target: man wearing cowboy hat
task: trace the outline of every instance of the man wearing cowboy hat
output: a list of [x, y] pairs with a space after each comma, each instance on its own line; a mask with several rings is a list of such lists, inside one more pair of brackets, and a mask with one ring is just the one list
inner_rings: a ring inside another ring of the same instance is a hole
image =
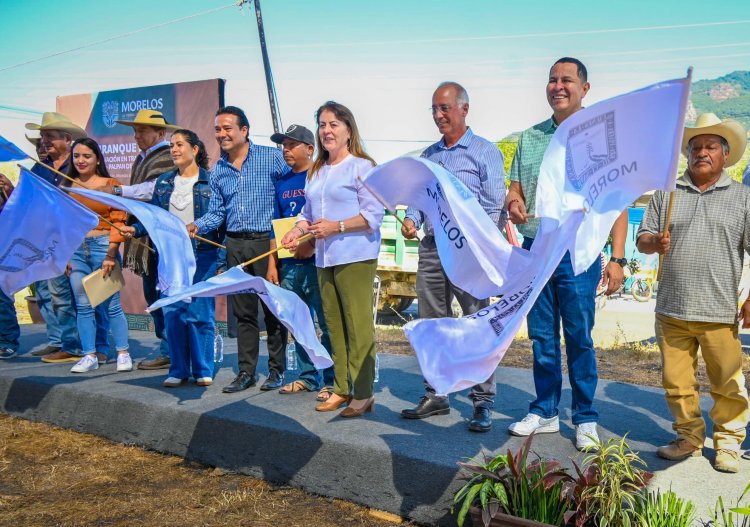
[[[663, 254], [662, 275], [656, 307], [656, 337], [662, 354], [664, 387], [668, 406], [674, 418], [673, 428], [677, 435], [676, 439], [656, 451], [659, 456], [673, 461], [701, 456], [707, 427], [702, 417], [696, 372], [699, 347], [705, 363], [714, 404], [710, 412], [713, 423], [714, 468], [723, 472], [739, 472], [739, 449], [745, 438], [748, 421], [748, 396], [742, 371], [742, 352], [738, 334], [738, 320], [746, 328], [750, 327], [750, 296], [737, 313], [737, 294], [745, 253], [750, 247], [750, 188], [731, 180], [725, 170], [739, 161], [747, 145], [747, 133], [741, 124], [732, 120], [721, 120], [711, 112], [698, 116], [695, 127], [685, 127], [682, 151], [688, 159], [687, 171], [676, 181], [676, 189], [670, 194], [658, 190], [651, 198], [637, 235], [637, 247], [644, 254]], [[665, 225], [670, 199], [673, 207], [669, 225]]]
[[[118, 193], [124, 197], [147, 201], [151, 199], [157, 178], [161, 175], [176, 169], [171, 157], [169, 143], [165, 140], [166, 132], [177, 130], [178, 126], [170, 125], [160, 111], [144, 109], [139, 111], [133, 121], [116, 120], [116, 122], [133, 128], [135, 141], [141, 150], [132, 167], [129, 186], [114, 187], [106, 186], [99, 189], [110, 193]], [[144, 243], [136, 244], [126, 241], [124, 249], [124, 264], [132, 271], [142, 277], [145, 301], [150, 305], [159, 299], [159, 293], [157, 289], [157, 257], [146, 249], [146, 244], [150, 244], [148, 237], [143, 237]], [[156, 335], [160, 340], [159, 356], [141, 361], [138, 365], [138, 369], [169, 369], [170, 361], [164, 318], [162, 310], [151, 311]]]
[[[78, 333], [76, 322], [76, 313], [69, 278], [63, 274], [57, 277], [35, 283], [35, 293], [42, 314], [47, 326], [48, 345], [44, 348], [31, 352], [36, 356], [43, 356], [42, 360], [49, 363], [68, 362], [77, 362], [80, 358]], [[44, 112], [41, 124], [29, 123], [25, 125], [27, 129], [40, 131], [41, 148], [46, 154], [46, 159], [42, 160], [47, 166], [36, 162], [31, 171], [55, 186], [59, 186], [63, 178], [49, 167], [66, 174], [70, 163], [71, 143], [76, 140], [87, 136], [85, 130], [75, 124], [65, 115], [54, 112]]]

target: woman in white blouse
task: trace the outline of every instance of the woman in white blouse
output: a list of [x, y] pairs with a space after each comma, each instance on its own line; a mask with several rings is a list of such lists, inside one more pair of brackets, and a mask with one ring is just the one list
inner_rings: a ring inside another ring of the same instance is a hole
[[374, 409], [373, 387], [375, 368], [375, 345], [373, 315], [373, 286], [380, 243], [380, 226], [384, 212], [382, 205], [364, 187], [360, 180], [376, 163], [365, 151], [353, 115], [346, 106], [330, 101], [318, 108], [317, 156], [309, 172], [305, 189], [306, 202], [295, 228], [285, 235], [282, 243], [295, 250], [299, 236], [311, 231], [316, 241], [316, 263], [325, 317], [332, 343], [334, 368], [334, 393], [328, 400], [317, 405], [317, 411], [333, 411], [348, 403], [347, 407], [339, 415], [343, 417], [358, 417]]

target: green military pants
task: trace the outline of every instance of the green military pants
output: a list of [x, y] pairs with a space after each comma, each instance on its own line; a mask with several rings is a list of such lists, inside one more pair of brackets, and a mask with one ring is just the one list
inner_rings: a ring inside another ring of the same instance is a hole
[[375, 336], [373, 314], [373, 284], [378, 260], [373, 259], [318, 269], [318, 277], [324, 313], [329, 332], [333, 352], [334, 380], [334, 392], [340, 396], [345, 397], [352, 395], [354, 399], [366, 399], [372, 396], [375, 370]]

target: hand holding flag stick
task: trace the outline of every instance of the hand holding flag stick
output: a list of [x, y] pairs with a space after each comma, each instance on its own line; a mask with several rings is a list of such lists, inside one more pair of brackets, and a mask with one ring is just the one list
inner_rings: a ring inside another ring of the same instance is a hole
[[[281, 245], [252, 259], [240, 264], [241, 268], [247, 266], [282, 250], [283, 249], [289, 249], [289, 246]], [[312, 239], [313, 235], [309, 232], [296, 239], [298, 243]]]

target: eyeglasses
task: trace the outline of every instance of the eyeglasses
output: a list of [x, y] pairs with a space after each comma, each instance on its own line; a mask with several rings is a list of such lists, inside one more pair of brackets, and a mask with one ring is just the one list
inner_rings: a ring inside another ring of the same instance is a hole
[[433, 115], [438, 112], [442, 113], [446, 113], [455, 107], [448, 105], [440, 105], [438, 106], [431, 106], [430, 110]]

